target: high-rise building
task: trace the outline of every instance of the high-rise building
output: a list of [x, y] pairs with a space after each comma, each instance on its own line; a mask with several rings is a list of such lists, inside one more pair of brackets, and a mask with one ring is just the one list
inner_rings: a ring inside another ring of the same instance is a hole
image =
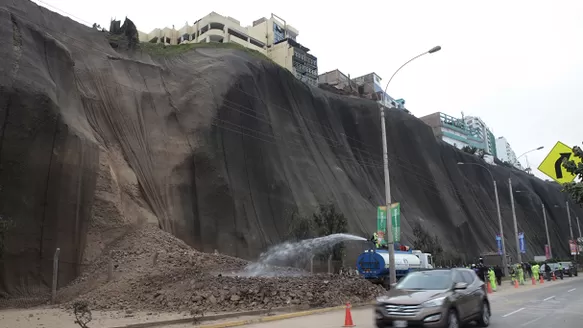
[[264, 54], [278, 64], [290, 71], [299, 79], [314, 86], [318, 85], [318, 71], [317, 58], [308, 52], [311, 50], [296, 41], [299, 31], [274, 14], [269, 18], [261, 18], [253, 22], [253, 26], [243, 27], [235, 18], [223, 16], [215, 12], [208, 14], [190, 25], [187, 23], [180, 29], [171, 28], [155, 29], [149, 33], [139, 32], [140, 42], [161, 43], [171, 45], [190, 43], [208, 43], [212, 42], [223, 43], [232, 42]]
[[497, 158], [502, 161], [511, 164], [517, 168], [522, 170], [522, 164], [518, 161], [515, 153], [511, 146], [505, 137], [500, 137], [496, 139], [497, 154]]
[[467, 126], [471, 129], [475, 130], [478, 136], [483, 140], [485, 148], [484, 149], [485, 152], [494, 156], [496, 156], [497, 151], [496, 150], [496, 144], [495, 139], [493, 134], [488, 127], [481, 118], [474, 116], [465, 116], [464, 120]]

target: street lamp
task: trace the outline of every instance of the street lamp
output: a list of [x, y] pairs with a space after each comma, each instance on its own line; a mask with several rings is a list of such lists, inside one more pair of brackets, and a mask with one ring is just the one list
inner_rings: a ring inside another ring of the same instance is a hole
[[[522, 259], [520, 249], [520, 245], [518, 231], [516, 213], [515, 211], [514, 196], [512, 188], [512, 181], [510, 175], [508, 179], [509, 184], [509, 188], [511, 201], [511, 205], [513, 217], [513, 222], [515, 233], [515, 238], [517, 253], [517, 261], [518, 263], [522, 263]], [[524, 153], [515, 159], [518, 161], [519, 158], [527, 154], [544, 148], [544, 146], [540, 146], [538, 147], [530, 150]]]
[[429, 50], [416, 56], [406, 62], [397, 69], [390, 78], [382, 95], [382, 102], [379, 106], [381, 121], [382, 139], [384, 172], [385, 188], [385, 194], [387, 210], [387, 225], [386, 223], [387, 231], [386, 230], [387, 238], [387, 246], [389, 254], [389, 262], [390, 284], [396, 283], [395, 253], [392, 229], [392, 218], [390, 210], [391, 202], [390, 179], [388, 161], [388, 155], [386, 135], [386, 128], [384, 107], [386, 91], [393, 77], [406, 65], [412, 61], [426, 54], [432, 54], [442, 49], [439, 45]]
[[[552, 249], [551, 245], [547, 219], [546, 213], [546, 209], [544, 204], [540, 198], [539, 196], [539, 200], [541, 201], [543, 217], [545, 227], [545, 231], [546, 235], [547, 243], [549, 251], [549, 258], [552, 258]], [[521, 193], [524, 191], [518, 190], [517, 189], [516, 193]]]
[[458, 162], [457, 165], [474, 165], [479, 166], [485, 169], [489, 174], [493, 183], [494, 189], [494, 193], [496, 202], [499, 228], [501, 240], [502, 254], [502, 263], [505, 276], [508, 276], [508, 267], [507, 262], [505, 245], [502, 220], [500, 206], [498, 193], [497, 184], [490, 169], [484, 165], [477, 163], [470, 163]]
[[[574, 236], [573, 231], [571, 220], [571, 215], [570, 211], [569, 202], [567, 201], [565, 202], [566, 206], [567, 216], [569, 225], [570, 233], [570, 239], [573, 240], [574, 240]], [[578, 243], [577, 246], [574, 256], [574, 260], [576, 261], [576, 258], [578, 250]], [[553, 206], [558, 208], [561, 207], [557, 205]], [[576, 241], [575, 241], [576, 243], [578, 242]]]

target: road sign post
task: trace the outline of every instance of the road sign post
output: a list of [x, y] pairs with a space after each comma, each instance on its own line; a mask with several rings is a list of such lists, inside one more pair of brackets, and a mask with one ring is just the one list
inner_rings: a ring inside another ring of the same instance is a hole
[[574, 155], [571, 147], [559, 141], [551, 150], [544, 160], [541, 163], [537, 169], [560, 184], [571, 182], [575, 179], [576, 176], [566, 171], [562, 164], [564, 160], [569, 160], [574, 161], [576, 165], [582, 160]]

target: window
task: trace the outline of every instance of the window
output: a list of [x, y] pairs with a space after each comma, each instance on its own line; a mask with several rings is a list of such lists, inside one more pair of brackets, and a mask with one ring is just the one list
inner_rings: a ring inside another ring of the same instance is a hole
[[456, 270], [455, 272], [454, 270], [453, 279], [454, 283], [456, 283], [465, 282], [461, 274], [461, 272]]
[[476, 276], [474, 272], [468, 271], [462, 271], [461, 273], [463, 281], [464, 282], [468, 284], [472, 284], [474, 281]]

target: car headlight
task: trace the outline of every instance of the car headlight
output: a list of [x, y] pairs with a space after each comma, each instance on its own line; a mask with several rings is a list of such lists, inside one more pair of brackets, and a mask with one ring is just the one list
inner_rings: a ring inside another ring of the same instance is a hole
[[381, 297], [377, 297], [376, 300], [377, 304], [383, 303], [387, 302], [389, 298], [385, 296], [379, 296]]
[[432, 299], [423, 303], [422, 304], [423, 307], [440, 307], [444, 302], [446, 298], [447, 297], [442, 297], [438, 298]]

